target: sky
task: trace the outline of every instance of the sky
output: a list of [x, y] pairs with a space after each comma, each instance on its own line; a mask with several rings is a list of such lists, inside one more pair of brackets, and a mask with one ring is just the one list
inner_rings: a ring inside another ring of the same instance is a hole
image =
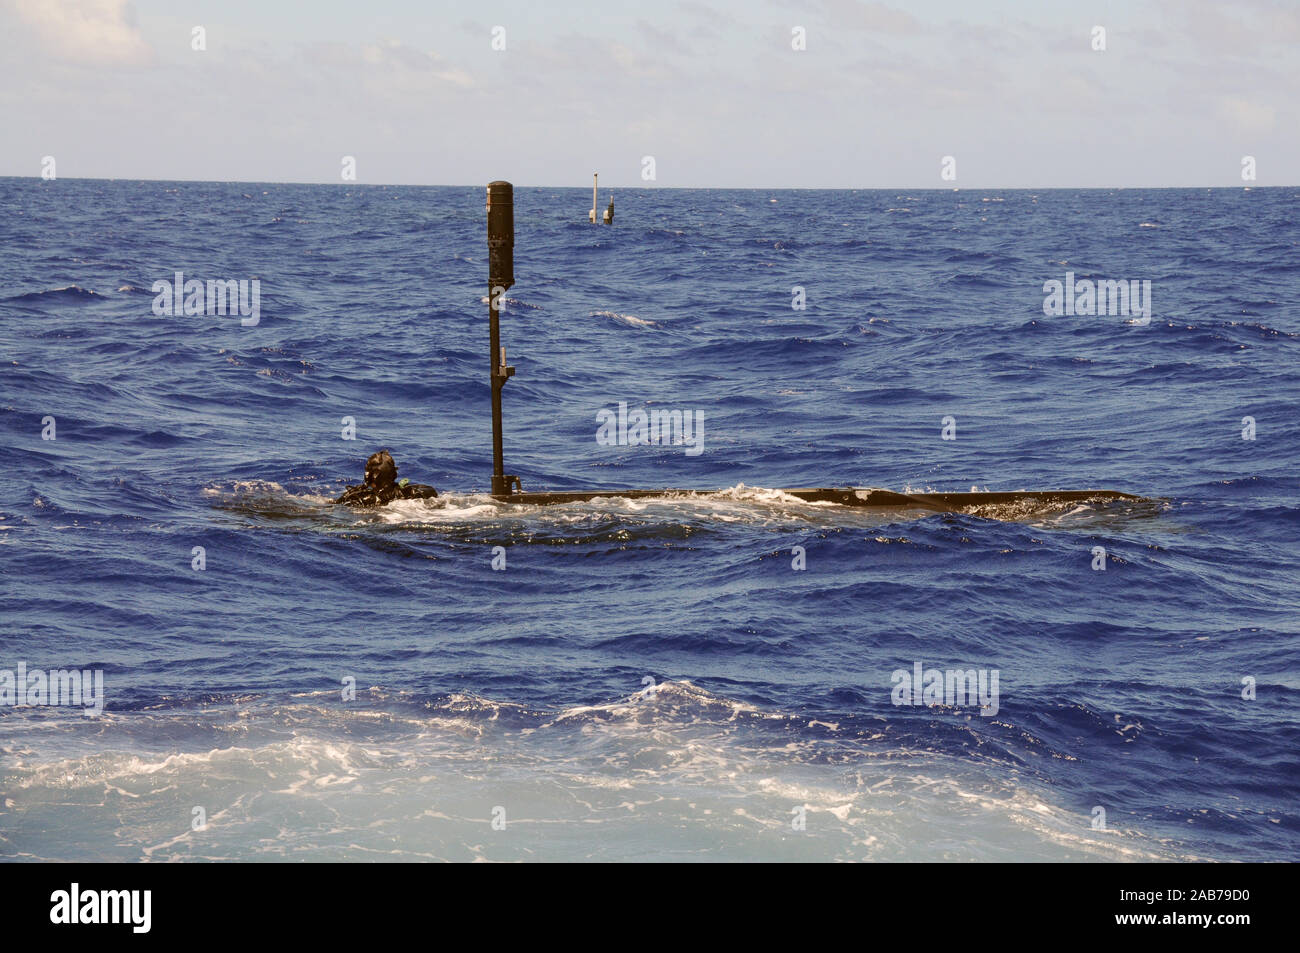
[[[340, 183], [348, 155], [360, 184], [477, 185], [501, 177], [523, 186], [589, 186], [593, 170], [608, 187], [915, 188], [1182, 187], [1300, 185], [1300, 0], [911, 0], [894, 3], [842, 0], [618, 0], [587, 4], [563, 0], [391, 0], [288, 2], [273, 0], [0, 0], [0, 176], [38, 176], [51, 156], [59, 177]], [[1254, 157], [1255, 181], [1241, 178], [1245, 156]]]

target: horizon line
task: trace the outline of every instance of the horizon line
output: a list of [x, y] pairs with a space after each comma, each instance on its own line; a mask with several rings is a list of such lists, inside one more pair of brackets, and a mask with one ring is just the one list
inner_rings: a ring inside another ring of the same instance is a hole
[[[986, 185], [964, 186], [918, 186], [896, 185], [870, 186], [731, 186], [705, 185], [693, 186], [648, 184], [607, 186], [604, 191], [846, 191], [920, 191], [943, 192], [972, 191], [1035, 191], [1196, 190], [1251, 190], [1269, 188], [1296, 188], [1300, 185], [1247, 183], [1240, 185], [1172, 185], [992, 186]], [[484, 188], [488, 183], [347, 182], [286, 180], [143, 178], [115, 176], [58, 176], [48, 179], [38, 175], [0, 175], [0, 180], [34, 180], [38, 182], [76, 181], [246, 185], [288, 185], [381, 188]], [[515, 188], [532, 189], [569, 189], [586, 190], [586, 185], [541, 185], [511, 182]]]

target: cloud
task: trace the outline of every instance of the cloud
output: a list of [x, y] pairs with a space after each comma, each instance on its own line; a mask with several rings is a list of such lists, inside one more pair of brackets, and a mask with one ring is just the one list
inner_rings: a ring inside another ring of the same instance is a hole
[[79, 65], [96, 66], [131, 66], [151, 63], [155, 55], [137, 27], [133, 7], [125, 0], [8, 0], [7, 4], [27, 26], [38, 44], [50, 55]]
[[663, 53], [671, 53], [687, 55], [692, 52], [688, 45], [675, 33], [670, 30], [662, 29], [641, 18], [636, 24], [639, 34], [657, 51]]
[[361, 58], [367, 66], [398, 75], [416, 88], [427, 85], [429, 79], [465, 88], [473, 85], [473, 79], [468, 73], [445, 62], [435, 53], [422, 51], [406, 45], [395, 39], [389, 39], [375, 43], [364, 44], [361, 48]]
[[422, 51], [394, 39], [386, 39], [357, 45], [339, 42], [317, 42], [300, 51], [304, 60], [338, 82], [361, 82], [375, 94], [422, 93], [434, 92], [440, 87], [468, 88], [475, 84], [471, 75], [449, 63], [433, 52]]
[[1164, 21], [1168, 29], [1184, 38], [1205, 54], [1220, 57], [1226, 55], [1256, 59], [1264, 49], [1279, 45], [1290, 46], [1300, 39], [1300, 10], [1294, 6], [1293, 0], [1237, 0], [1230, 6], [1224, 6], [1212, 0], [1162, 0]]
[[907, 12], [876, 2], [860, 2], [856, 0], [823, 0], [822, 7], [835, 29], [856, 29], [878, 34], [890, 34], [904, 36], [918, 36], [931, 31]]
[[1220, 118], [1235, 125], [1241, 130], [1248, 133], [1267, 133], [1273, 130], [1276, 120], [1276, 110], [1267, 104], [1232, 96], [1221, 96], [1218, 100], [1217, 112]]

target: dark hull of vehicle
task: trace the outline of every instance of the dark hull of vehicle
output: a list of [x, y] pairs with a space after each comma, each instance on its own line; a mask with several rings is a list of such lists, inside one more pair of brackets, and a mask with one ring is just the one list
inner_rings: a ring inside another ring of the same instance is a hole
[[[1140, 501], [1144, 498], [1120, 492], [1104, 490], [900, 493], [883, 489], [846, 487], [842, 488], [805, 488], [783, 489], [779, 491], [809, 502], [820, 503], [825, 502], [863, 508], [903, 510], [925, 510], [935, 512], [960, 512], [984, 507], [1030, 503], [1048, 506], [1063, 504], [1107, 503], [1122, 500]], [[622, 489], [514, 493], [493, 495], [499, 501], [518, 504], [553, 505], [607, 498], [638, 498], [676, 496], [710, 496], [725, 492], [719, 490], [655, 489]]]

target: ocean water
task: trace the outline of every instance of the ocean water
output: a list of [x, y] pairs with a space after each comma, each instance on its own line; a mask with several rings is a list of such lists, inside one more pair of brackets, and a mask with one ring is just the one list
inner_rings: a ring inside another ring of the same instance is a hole
[[[516, 188], [516, 276], [501, 318], [514, 377], [505, 388], [507, 467], [527, 488], [730, 487], [726, 495], [528, 507], [487, 498], [491, 465], [483, 189], [0, 179], [1, 668], [100, 670], [105, 709], [0, 705], [0, 858], [8, 860], [1289, 860], [1300, 847], [1300, 234], [1300, 190], [934, 191], [618, 191], [615, 227], [588, 226], [586, 190]], [[1151, 503], [958, 514], [875, 513], [801, 503], [778, 488], [835, 484], [922, 490], [1108, 488], [1150, 497]], [[704, 448], [598, 445], [596, 413], [619, 405], [700, 413]], [[226, 315], [154, 315], [154, 281], [259, 279], [258, 323]], [[1088, 278], [1150, 281], [1151, 316], [1043, 314], [1045, 281]], [[390, 447], [405, 477], [435, 484], [444, 496], [365, 512], [328, 505], [377, 447]], [[996, 672], [995, 704], [895, 705], [895, 673], [916, 667]]]

